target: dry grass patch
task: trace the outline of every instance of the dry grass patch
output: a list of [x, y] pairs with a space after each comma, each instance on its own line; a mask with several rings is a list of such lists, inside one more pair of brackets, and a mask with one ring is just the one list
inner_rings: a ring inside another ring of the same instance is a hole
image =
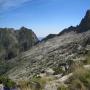
[[81, 67], [80, 67], [76, 69], [73, 75], [69, 80], [68, 82], [70, 89], [71, 90], [90, 90], [90, 71], [85, 69]]

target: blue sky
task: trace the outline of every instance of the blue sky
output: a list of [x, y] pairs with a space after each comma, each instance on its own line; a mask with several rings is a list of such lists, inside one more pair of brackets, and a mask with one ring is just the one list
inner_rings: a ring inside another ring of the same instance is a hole
[[87, 9], [90, 9], [90, 0], [0, 0], [0, 27], [4, 27], [15, 28], [17, 29], [23, 26], [30, 28], [36, 33], [38, 37], [43, 37], [49, 34], [50, 33], [58, 33], [63, 29], [72, 25], [74, 26], [80, 23], [81, 20], [84, 16]]

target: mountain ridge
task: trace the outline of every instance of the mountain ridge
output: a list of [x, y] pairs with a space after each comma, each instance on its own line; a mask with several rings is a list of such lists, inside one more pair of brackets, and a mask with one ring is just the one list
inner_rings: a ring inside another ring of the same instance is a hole
[[[87, 10], [87, 11], [84, 17], [81, 21], [79, 25], [75, 26], [71, 26], [62, 30], [59, 34], [54, 34], [56, 35], [52, 34], [49, 35], [43, 39], [42, 40], [42, 41], [46, 40], [45, 41], [49, 39], [56, 37], [54, 36], [59, 36], [65, 34], [63, 33], [75, 32], [79, 33], [84, 32], [90, 29], [90, 10]], [[53, 35], [53, 37], [49, 36], [52, 35]]]

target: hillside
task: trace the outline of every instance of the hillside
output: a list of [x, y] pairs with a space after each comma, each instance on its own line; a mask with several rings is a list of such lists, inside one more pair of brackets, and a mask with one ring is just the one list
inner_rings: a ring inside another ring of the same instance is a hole
[[[18, 62], [14, 68], [10, 70], [7, 74], [10, 78], [17, 81], [18, 80], [20, 80], [25, 79], [25, 80], [29, 79], [35, 75], [37, 75], [41, 73], [46, 71], [49, 68], [53, 69], [59, 67], [69, 67], [69, 61], [73, 61], [78, 62], [86, 60], [86, 57], [90, 49], [90, 26], [89, 28], [90, 22], [90, 11], [87, 11], [87, 12], [84, 18], [81, 22], [79, 26], [75, 27], [78, 28], [74, 30], [69, 28], [65, 31], [64, 32], [63, 34], [55, 36], [54, 38], [50, 39], [45, 42], [44, 41], [31, 48], [31, 49], [21, 54], [17, 57], [11, 60], [13, 61], [12, 63]], [[85, 21], [85, 25], [86, 24], [87, 21], [87, 25], [84, 26], [84, 21]], [[84, 32], [82, 28], [82, 27], [85, 26], [84, 27]], [[62, 30], [61, 34], [63, 32]]]
[[78, 61], [79, 60], [85, 60], [85, 53], [86, 55], [88, 51], [87, 48], [90, 45], [87, 42], [89, 38], [90, 40], [90, 31], [89, 31], [87, 32], [86, 32], [78, 34], [71, 32], [73, 33], [69, 33], [65, 35], [58, 37], [56, 37], [44, 43], [38, 44], [40, 45], [35, 46], [31, 49], [28, 51], [24, 53], [19, 57], [15, 58], [15, 61], [19, 61], [17, 66], [10, 71], [9, 70], [8, 74], [11, 79], [15, 79], [19, 80], [21, 78], [26, 78], [28, 79], [34, 75], [37, 74], [41, 73], [44, 69], [44, 71], [48, 68], [52, 68], [60, 66], [63, 63], [65, 63], [70, 60]]
[[[90, 90], [90, 11], [89, 9], [86, 13], [86, 14], [82, 20], [81, 20], [80, 24], [75, 27], [71, 26], [70, 27], [63, 30], [58, 34], [50, 34], [40, 42], [38, 42], [38, 40], [36, 36], [33, 31], [24, 27], [23, 27], [19, 30], [15, 30], [11, 28], [12, 29], [6, 28], [0, 28], [0, 56], [1, 60], [0, 65], [0, 72], [1, 76], [3, 74], [4, 77], [7, 77], [15, 82], [17, 82], [16, 83], [20, 90]], [[3, 82], [2, 78], [1, 79]], [[10, 84], [10, 79], [9, 82]]]

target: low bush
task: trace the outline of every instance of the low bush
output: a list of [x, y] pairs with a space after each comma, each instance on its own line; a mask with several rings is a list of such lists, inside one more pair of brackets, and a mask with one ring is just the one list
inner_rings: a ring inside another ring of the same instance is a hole
[[55, 75], [63, 73], [65, 71], [60, 67], [56, 67], [52, 69], [55, 71], [54, 74]]
[[10, 88], [14, 88], [16, 85], [17, 84], [7, 77], [1, 76], [0, 76], [0, 83], [4, 85], [6, 87]]

